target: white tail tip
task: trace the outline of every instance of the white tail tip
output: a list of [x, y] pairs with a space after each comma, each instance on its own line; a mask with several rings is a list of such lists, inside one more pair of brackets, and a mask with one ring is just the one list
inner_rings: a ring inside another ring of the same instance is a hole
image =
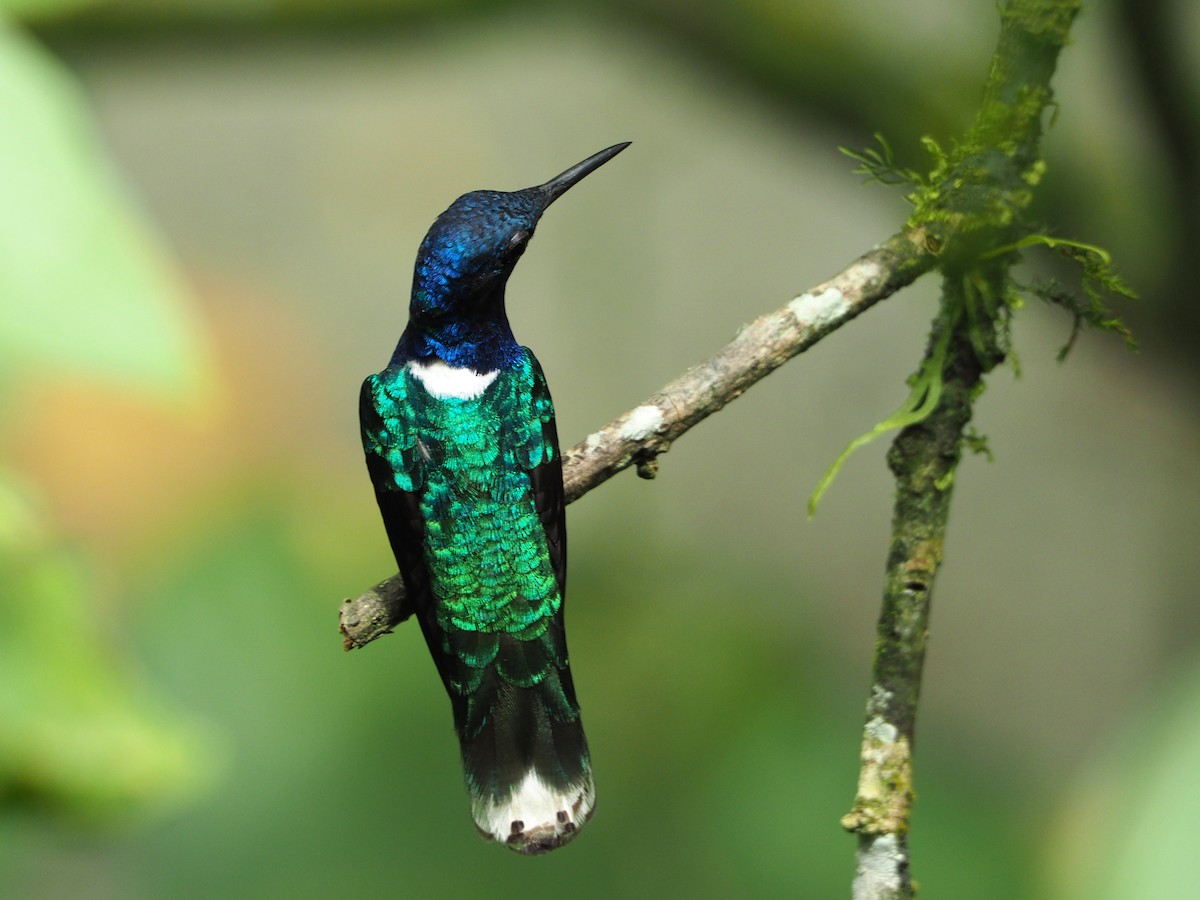
[[594, 785], [590, 777], [580, 784], [561, 790], [549, 786], [531, 769], [508, 799], [500, 802], [483, 798], [472, 803], [472, 811], [477, 827], [485, 838], [503, 843], [515, 851], [526, 854], [537, 854], [559, 847], [571, 840], [591, 816], [594, 805]]

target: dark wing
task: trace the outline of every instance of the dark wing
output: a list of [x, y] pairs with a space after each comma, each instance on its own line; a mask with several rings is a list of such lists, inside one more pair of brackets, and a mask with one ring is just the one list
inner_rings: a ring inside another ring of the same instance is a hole
[[377, 502], [396, 561], [405, 584], [410, 604], [415, 611], [429, 610], [429, 575], [423, 554], [424, 525], [418, 493], [403, 488], [421, 484], [420, 446], [407, 432], [406, 423], [396, 415], [404, 399], [388, 391], [381, 376], [374, 375], [365, 379], [360, 392], [359, 416], [366, 463], [375, 491]]
[[535, 506], [541, 523], [546, 533], [551, 562], [559, 585], [560, 593], [565, 597], [565, 588], [567, 565], [567, 541], [562, 460], [553, 405], [545, 377], [535, 357], [529, 352], [534, 377], [533, 400], [534, 409], [541, 420], [544, 451], [542, 462], [531, 470], [530, 477]]

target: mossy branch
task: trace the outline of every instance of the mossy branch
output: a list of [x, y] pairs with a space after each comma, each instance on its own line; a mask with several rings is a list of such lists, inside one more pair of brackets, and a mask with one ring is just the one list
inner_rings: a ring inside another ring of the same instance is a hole
[[[842, 825], [859, 836], [854, 894], [856, 900], [895, 900], [914, 896], [908, 849], [909, 816], [913, 797], [913, 748], [933, 586], [942, 558], [955, 472], [964, 447], [973, 448], [980, 442], [967, 428], [985, 374], [1004, 360], [1010, 346], [1010, 322], [1020, 294], [1008, 272], [1031, 237], [1024, 215], [1045, 169], [1040, 150], [1043, 116], [1051, 100], [1050, 80], [1080, 4], [1077, 0], [1010, 0], [1000, 9], [1001, 31], [975, 124], [946, 154], [934, 144], [935, 166], [929, 176], [906, 179], [914, 183], [912, 227], [923, 227], [938, 248], [943, 284], [941, 304], [917, 380], [941, 384], [937, 402], [923, 419], [908, 423], [896, 438], [887, 459], [897, 482], [893, 526], [862, 745], [859, 785], [852, 810]], [[882, 153], [867, 163], [887, 163]]]
[[[887, 454], [896, 483], [892, 538], [887, 560], [882, 607], [877, 629], [871, 691], [867, 703], [858, 787], [853, 808], [842, 820], [843, 827], [859, 836], [855, 898], [899, 898], [912, 896], [907, 840], [913, 795], [913, 747], [933, 585], [942, 560], [955, 472], [964, 447], [973, 450], [967, 429], [984, 374], [1003, 360], [1003, 353], [994, 342], [983, 356], [979, 352], [976, 320], [966, 314], [968, 278], [946, 274], [943, 280], [943, 298], [921, 370], [941, 366], [937, 400], [924, 418], [903, 428]], [[995, 290], [1001, 287], [1007, 272], [1001, 263], [972, 275], [987, 278]]]

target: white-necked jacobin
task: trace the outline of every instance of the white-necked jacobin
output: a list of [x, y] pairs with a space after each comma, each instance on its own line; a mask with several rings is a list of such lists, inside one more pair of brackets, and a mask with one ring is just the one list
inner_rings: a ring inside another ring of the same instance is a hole
[[542, 370], [532, 352], [516, 342], [505, 311], [505, 285], [547, 207], [567, 190], [629, 145], [625, 142], [602, 150], [542, 185], [513, 192], [477, 191], [460, 196], [433, 224], [421, 244], [416, 261], [407, 326], [386, 369], [363, 382], [359, 415], [367, 464], [390, 543], [432, 657], [451, 700], [474, 821], [482, 834], [524, 854], [541, 853], [570, 841], [592, 814], [595, 795], [591, 764], [569, 667], [563, 619], [567, 553], [562, 463], [552, 402]]

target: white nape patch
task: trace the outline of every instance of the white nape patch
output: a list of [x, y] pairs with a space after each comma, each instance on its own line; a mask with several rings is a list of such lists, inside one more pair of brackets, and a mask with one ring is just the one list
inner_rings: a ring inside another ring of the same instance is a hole
[[427, 392], [436, 397], [444, 398], [473, 399], [483, 393], [499, 374], [498, 369], [482, 375], [467, 367], [453, 367], [441, 361], [436, 361], [428, 364], [409, 362], [409, 370], [422, 384]]
[[643, 440], [663, 426], [663, 412], [655, 405], [643, 405], [634, 409], [620, 429], [620, 436], [628, 440], [637, 441]]
[[806, 293], [799, 296], [788, 303], [788, 308], [802, 327], [821, 328], [843, 318], [850, 310], [850, 304], [841, 291], [836, 288], [828, 288], [818, 294]]
[[545, 784], [531, 768], [506, 803], [487, 800], [472, 802], [472, 812], [477, 826], [485, 836], [510, 846], [519, 851], [536, 853], [554, 848], [570, 840], [591, 815], [594, 805], [594, 786], [590, 777], [582, 784], [561, 792]]

